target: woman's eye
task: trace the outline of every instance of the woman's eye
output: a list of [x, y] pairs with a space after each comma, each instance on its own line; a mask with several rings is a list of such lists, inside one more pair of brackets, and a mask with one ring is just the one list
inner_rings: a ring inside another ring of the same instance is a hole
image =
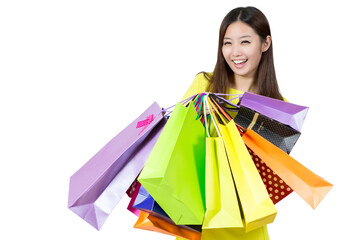
[[231, 45], [231, 42], [227, 42], [229, 41], [225, 42], [224, 41], [223, 45]]
[[240, 43], [243, 44], [248, 44], [251, 43], [247, 40], [244, 40]]

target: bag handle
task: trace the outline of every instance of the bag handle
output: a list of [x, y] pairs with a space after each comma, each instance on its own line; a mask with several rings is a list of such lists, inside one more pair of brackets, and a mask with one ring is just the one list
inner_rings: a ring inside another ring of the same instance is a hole
[[[175, 107], [177, 105], [175, 104], [167, 108], [162, 110], [159, 114], [163, 114], [164, 117], [168, 117], [173, 111], [174, 110], [169, 110]], [[180, 102], [181, 104], [185, 106], [188, 105], [189, 102], [195, 98], [198, 94], [196, 94], [188, 98], [181, 101]]]
[[206, 113], [206, 109], [209, 109], [210, 111], [210, 119], [213, 121], [214, 125], [215, 128], [219, 137], [221, 136], [220, 132], [217, 126], [218, 123], [217, 122], [214, 118], [213, 115], [214, 113], [212, 109], [209, 105], [208, 100], [209, 98], [207, 94], [204, 100], [204, 113], [206, 126], [208, 137], [211, 137], [210, 134], [209, 128], [207, 126]]
[[218, 103], [214, 98], [213, 100], [213, 96], [211, 94], [210, 97], [212, 104], [216, 105], [216, 107], [220, 110], [216, 112], [220, 115], [219, 111], [221, 112], [223, 116], [228, 120], [226, 121], [230, 121], [231, 119], [231, 118], [227, 113], [222, 107], [222, 105], [221, 107], [219, 103], [218, 105]]
[[[202, 106], [203, 104], [203, 100], [206, 95], [207, 94], [202, 93], [198, 95], [196, 103], [197, 105], [197, 109], [196, 107], [198, 114], [198, 115], [196, 119], [197, 121], [200, 118]], [[200, 97], [200, 101], [199, 99]]]
[[221, 101], [228, 104], [229, 105], [233, 107], [226, 107], [224, 106], [222, 107], [228, 109], [226, 110], [234, 111], [238, 111], [240, 107], [239, 106], [234, 104], [231, 102], [230, 101], [234, 99], [238, 99], [236, 98], [234, 98], [227, 100], [224, 98], [217, 95], [219, 94], [213, 93], [215, 94], [211, 94], [211, 96], [214, 100], [215, 97], [218, 101], [217, 101], [220, 105], [220, 101]]
[[[220, 125], [219, 118], [225, 125], [226, 121], [221, 115], [216, 108], [212, 102], [210, 96], [207, 100], [207, 103], [209, 107], [209, 109], [211, 113], [212, 120], [213, 120], [215, 124], [214, 124], [216, 128], [219, 138], [220, 137], [223, 135], [222, 132], [221, 127], [219, 131], [218, 125], [219, 127]], [[210, 105], [209, 103], [210, 101]]]
[[[206, 112], [207, 106], [206, 104], [207, 96], [206, 96], [203, 102], [204, 107], [203, 108], [203, 113], [205, 121], [205, 127], [207, 135], [207, 137], [211, 137], [210, 134], [210, 125], [208, 125], [207, 115]], [[211, 116], [210, 117], [211, 119]]]
[[221, 114], [220, 113], [218, 109], [214, 104], [211, 98], [210, 96], [210, 101], [207, 102], [210, 102], [210, 106], [215, 110], [213, 112], [215, 116], [216, 113], [216, 117], [217, 115], [224, 124], [225, 124], [230, 120], [223, 118], [225, 117]]
[[[219, 109], [224, 116], [225, 117], [226, 117], [228, 121], [231, 121], [232, 118], [228, 114], [223, 108], [216, 100], [212, 98], [214, 95], [215, 94], [211, 94], [210, 97], [213, 101], [214, 103]], [[244, 134], [246, 130], [246, 129], [241, 126], [238, 124], [234, 122], [236, 126], [240, 132], [240, 134]]]

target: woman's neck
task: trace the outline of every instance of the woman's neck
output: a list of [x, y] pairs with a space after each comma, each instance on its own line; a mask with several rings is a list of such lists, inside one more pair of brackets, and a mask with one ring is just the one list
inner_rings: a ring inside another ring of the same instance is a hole
[[253, 77], [248, 77], [236, 75], [234, 75], [234, 82], [232, 87], [240, 91], [247, 92], [255, 92], [254, 79]]

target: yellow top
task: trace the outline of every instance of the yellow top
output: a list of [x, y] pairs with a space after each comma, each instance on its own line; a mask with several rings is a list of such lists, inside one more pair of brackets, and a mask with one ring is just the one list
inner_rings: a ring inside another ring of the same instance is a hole
[[[194, 80], [185, 94], [182, 99], [183, 100], [188, 98], [194, 95], [199, 93], [206, 92], [209, 82], [208, 81], [203, 73], [198, 73], [200, 74], [197, 74]], [[236, 89], [230, 88], [228, 94], [243, 94], [244, 92]], [[229, 102], [236, 104], [238, 103], [238, 100], [236, 99]]]
[[[209, 83], [209, 81], [208, 81], [203, 73], [198, 73], [200, 74], [197, 74], [194, 80], [185, 94], [182, 99], [183, 100], [188, 98], [196, 94], [206, 92], [207, 87]], [[228, 94], [242, 94], [245, 92], [236, 89], [230, 88]], [[229, 102], [236, 104], [239, 102], [237, 101], [239, 100], [235, 99]], [[284, 101], [288, 102], [287, 99], [283, 98]]]

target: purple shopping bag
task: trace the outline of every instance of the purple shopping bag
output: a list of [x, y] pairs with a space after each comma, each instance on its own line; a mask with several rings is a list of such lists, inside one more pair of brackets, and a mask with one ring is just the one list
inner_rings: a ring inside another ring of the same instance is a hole
[[305, 118], [309, 108], [307, 107], [294, 104], [280, 100], [275, 99], [259, 95], [253, 93], [245, 92], [242, 97], [240, 102], [240, 106], [243, 106], [251, 109], [270, 118], [287, 125], [300, 132]]
[[99, 230], [113, 209], [139, 174], [144, 165], [166, 122], [159, 105], [155, 102], [136, 119], [111, 140], [70, 178], [68, 205], [70, 209], [94, 227]]

